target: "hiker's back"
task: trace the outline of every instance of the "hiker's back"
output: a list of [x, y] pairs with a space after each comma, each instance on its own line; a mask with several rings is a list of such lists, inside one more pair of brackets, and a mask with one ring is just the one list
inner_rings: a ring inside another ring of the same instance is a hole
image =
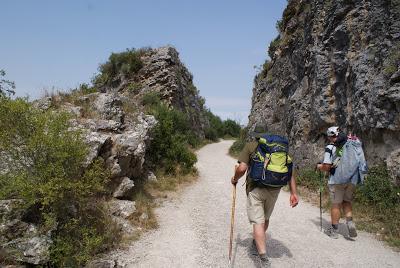
[[341, 153], [340, 160], [334, 171], [334, 174], [330, 177], [331, 184], [338, 184], [351, 183], [355, 185], [363, 182], [365, 175], [367, 171], [367, 166], [363, 150], [361, 141], [357, 137], [353, 136], [349, 136], [349, 137], [345, 143], [340, 149]]

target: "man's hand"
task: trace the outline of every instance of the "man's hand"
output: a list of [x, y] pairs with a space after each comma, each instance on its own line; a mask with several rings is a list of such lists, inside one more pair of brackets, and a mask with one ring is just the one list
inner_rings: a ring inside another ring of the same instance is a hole
[[231, 183], [234, 185], [236, 185], [238, 182], [238, 180], [235, 180], [234, 175], [231, 179]]
[[299, 200], [297, 194], [291, 194], [290, 197], [290, 206], [293, 208], [298, 205]]

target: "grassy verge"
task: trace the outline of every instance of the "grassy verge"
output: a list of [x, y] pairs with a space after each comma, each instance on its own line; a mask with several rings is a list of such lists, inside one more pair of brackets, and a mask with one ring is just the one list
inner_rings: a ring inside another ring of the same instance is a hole
[[[385, 167], [373, 167], [369, 172], [364, 184], [357, 187], [353, 204], [353, 212], [355, 220], [359, 229], [375, 234], [377, 239], [386, 241], [389, 245], [400, 249], [400, 187], [391, 184]], [[304, 170], [299, 173], [297, 178], [299, 194], [306, 200], [314, 204], [319, 204], [319, 185], [320, 178], [318, 173], [311, 170]], [[325, 210], [329, 210], [330, 206], [329, 196], [326, 185], [326, 178], [325, 180], [323, 194], [323, 206]]]

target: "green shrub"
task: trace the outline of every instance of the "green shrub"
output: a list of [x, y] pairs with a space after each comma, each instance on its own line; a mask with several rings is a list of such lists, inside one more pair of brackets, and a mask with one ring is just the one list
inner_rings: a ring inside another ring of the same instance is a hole
[[[95, 87], [91, 86], [90, 85], [86, 83], [82, 83], [82, 85], [81, 83], [76, 91], [81, 93], [81, 95], [86, 95], [88, 94], [97, 92], [97, 89]], [[73, 92], [74, 94], [74, 91]]]
[[223, 122], [223, 126], [224, 136], [231, 137], [239, 137], [241, 129], [240, 125], [236, 122], [230, 119], [228, 119]]
[[109, 175], [106, 171], [101, 161], [97, 161], [84, 170], [81, 165], [85, 160], [88, 150], [78, 131], [69, 130], [68, 114], [51, 111], [42, 112], [36, 109], [25, 99], [18, 98], [14, 100], [2, 97], [0, 101], [0, 163], [2, 172], [0, 176], [0, 199], [18, 198], [23, 199], [26, 208], [39, 207], [39, 223], [42, 231], [54, 230], [51, 235], [55, 243], [51, 250], [52, 262], [57, 266], [64, 266], [67, 259], [70, 267], [82, 266], [89, 258], [109, 245], [117, 236], [105, 230], [111, 226], [101, 212], [101, 205], [94, 207], [99, 196], [104, 194]]
[[394, 47], [388, 58], [383, 71], [386, 76], [389, 77], [395, 73], [398, 69], [400, 66], [400, 45], [396, 45], [398, 46], [394, 46]]
[[189, 142], [193, 137], [193, 133], [191, 133], [190, 124], [187, 115], [173, 108], [169, 108], [166, 104], [155, 101], [154, 95], [150, 95], [149, 99], [153, 101], [145, 102], [151, 104], [150, 113], [154, 115], [158, 122], [152, 133], [152, 140], [147, 153], [152, 163], [156, 165], [156, 169], [160, 170], [168, 174], [175, 174], [181, 172], [185, 174], [193, 170], [193, 167], [197, 160], [196, 155], [189, 150]]
[[152, 107], [161, 104], [160, 94], [158, 92], [154, 92], [152, 91], [145, 94], [142, 99], [142, 104], [151, 108]]
[[214, 142], [218, 141], [219, 137], [217, 130], [213, 128], [207, 128], [205, 131], [205, 138], [211, 141], [215, 141]]
[[127, 86], [127, 90], [131, 93], [135, 93], [134, 94], [140, 93], [139, 92], [142, 87], [143, 86], [139, 83], [131, 83]]
[[[210, 124], [209, 130], [208, 128], [205, 133], [209, 132], [210, 136], [209, 138], [207, 137], [205, 137], [209, 139], [215, 141], [216, 141], [218, 137], [223, 137], [224, 135], [224, 128], [222, 120], [217, 116], [213, 114], [210, 110], [207, 110], [206, 112], [206, 116]], [[213, 137], [216, 132], [217, 138]]]
[[217, 141], [219, 137], [220, 138], [225, 137], [239, 137], [240, 131], [241, 128], [239, 124], [234, 121], [230, 119], [225, 120], [221, 120], [218, 116], [214, 115], [209, 109], [207, 112], [206, 110], [206, 116], [208, 120], [210, 125], [209, 128], [205, 130], [205, 135], [206, 139], [208, 139], [212, 141]]
[[325, 187], [327, 183], [327, 175], [325, 175], [325, 179], [323, 175], [323, 174], [318, 171], [316, 171], [312, 169], [302, 168], [304, 169], [300, 169], [297, 175], [296, 181], [298, 185], [306, 187], [311, 190], [318, 190], [320, 186]]
[[[281, 41], [279, 34], [270, 44], [268, 50], [268, 54], [270, 58], [271, 59], [275, 58], [275, 52], [279, 46]], [[267, 73], [271, 66], [270, 65], [272, 64], [266, 65], [268, 61], [264, 64], [263, 68]]]
[[143, 61], [142, 63], [141, 56], [148, 50], [142, 49], [137, 50], [133, 48], [119, 53], [112, 53], [106, 63], [100, 65], [99, 70], [100, 74], [96, 76], [93, 80], [93, 84], [97, 86], [101, 86], [105, 85], [109, 86], [113, 86], [117, 85], [120, 81], [121, 76], [129, 79], [134, 77], [137, 73], [143, 66]]
[[241, 129], [239, 139], [237, 139], [229, 149], [229, 154], [234, 157], [238, 157], [240, 153], [243, 149], [246, 143], [246, 138], [247, 130], [245, 129]]
[[400, 187], [393, 185], [390, 180], [390, 177], [385, 166], [380, 166], [371, 168], [369, 172], [363, 185], [360, 186], [357, 191], [356, 198], [357, 202], [378, 207], [384, 209], [390, 209], [396, 206], [400, 206]]

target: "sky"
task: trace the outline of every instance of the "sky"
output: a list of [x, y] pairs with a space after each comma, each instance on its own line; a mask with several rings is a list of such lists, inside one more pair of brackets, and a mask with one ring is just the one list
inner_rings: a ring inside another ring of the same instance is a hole
[[67, 0], [63, 1], [51, 0], [24, 1], [20, 0], [0, 0], [0, 69], [6, 70], [6, 79], [16, 82], [16, 96], [28, 96], [32, 100], [42, 97], [46, 91], [66, 91], [83, 83], [89, 83], [98, 70], [99, 64], [105, 62], [111, 53], [123, 51], [127, 48], [174, 46], [180, 54], [180, 59], [194, 76], [194, 83], [206, 101], [206, 106], [215, 114], [224, 119], [230, 118], [244, 125], [250, 112], [253, 80], [258, 70], [253, 67], [262, 65], [267, 58], [268, 44], [277, 36], [276, 21], [280, 19], [287, 0], [222, 0], [218, 1], [204, 0], [157, 0], [136, 1], [118, 0]]

